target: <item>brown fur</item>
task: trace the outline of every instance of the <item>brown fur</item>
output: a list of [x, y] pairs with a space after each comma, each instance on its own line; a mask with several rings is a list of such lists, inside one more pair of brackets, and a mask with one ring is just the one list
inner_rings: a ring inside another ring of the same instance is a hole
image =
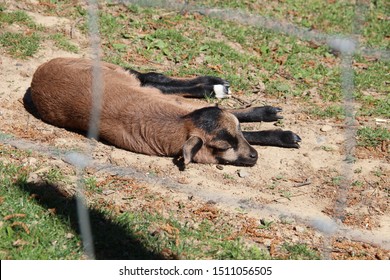
[[[257, 152], [247, 143], [240, 130], [237, 118], [226, 111], [221, 111], [218, 119], [212, 121], [217, 123], [217, 130], [208, 132], [194, 123], [194, 118], [189, 115], [203, 106], [195, 106], [182, 97], [164, 95], [157, 89], [149, 87], [141, 87], [137, 78], [124, 71], [121, 67], [111, 64], [102, 62], [100, 66], [103, 88], [103, 95], [100, 119], [99, 137], [121, 148], [143, 154], [163, 156], [178, 156], [183, 154], [186, 163], [192, 161], [204, 163], [229, 163], [236, 164], [238, 158], [245, 159], [241, 164], [252, 165], [257, 161]], [[84, 59], [58, 58], [41, 65], [35, 72], [31, 85], [32, 100], [43, 120], [56, 126], [77, 130], [87, 131], [90, 124], [90, 118], [92, 106], [92, 61]], [[239, 143], [237, 149], [222, 150], [218, 145], [227, 145], [220, 139], [212, 143], [219, 129], [225, 129], [236, 138]]]

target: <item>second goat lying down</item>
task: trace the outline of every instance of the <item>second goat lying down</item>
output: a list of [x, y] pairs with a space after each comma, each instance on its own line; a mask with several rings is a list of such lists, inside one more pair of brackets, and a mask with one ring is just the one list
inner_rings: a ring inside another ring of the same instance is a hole
[[[299, 136], [289, 131], [274, 130], [250, 132], [241, 132], [239, 121], [275, 121], [281, 118], [277, 114], [281, 109], [269, 106], [257, 107], [238, 110], [226, 110], [215, 107], [206, 107], [192, 103], [180, 96], [170, 95], [170, 93], [198, 97], [212, 93], [221, 98], [229, 93], [227, 82], [219, 78], [206, 76], [193, 79], [173, 79], [157, 73], [142, 74], [132, 70], [126, 70], [116, 65], [101, 62], [100, 66], [103, 88], [103, 94], [98, 137], [116, 146], [131, 151], [151, 155], [179, 157], [183, 156], [185, 165], [190, 162], [230, 164], [234, 165], [253, 166], [257, 161], [259, 153], [249, 144], [269, 145], [294, 148], [298, 148]], [[41, 118], [46, 122], [57, 126], [75, 130], [87, 131], [90, 124], [92, 104], [92, 61], [86, 59], [56, 58], [40, 66], [35, 72], [31, 85], [32, 100]]]

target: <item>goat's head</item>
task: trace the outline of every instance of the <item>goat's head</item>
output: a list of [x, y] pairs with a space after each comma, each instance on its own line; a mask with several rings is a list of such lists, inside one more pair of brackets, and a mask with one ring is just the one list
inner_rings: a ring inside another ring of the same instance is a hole
[[242, 133], [238, 119], [232, 114], [217, 107], [207, 107], [195, 111], [189, 114], [184, 117], [188, 128], [188, 138], [183, 147], [183, 151], [184, 163], [187, 164], [192, 161], [200, 163], [212, 163], [227, 164], [243, 166], [252, 166], [256, 164], [258, 157], [257, 151], [247, 142]]

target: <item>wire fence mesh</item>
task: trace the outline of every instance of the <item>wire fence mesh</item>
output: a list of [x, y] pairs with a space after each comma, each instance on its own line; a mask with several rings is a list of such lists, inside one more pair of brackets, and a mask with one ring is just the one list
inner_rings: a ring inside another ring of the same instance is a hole
[[[305, 41], [309, 41], [328, 46], [341, 54], [341, 78], [340, 82], [343, 96], [343, 105], [345, 113], [344, 126], [345, 124], [344, 161], [340, 163], [343, 171], [341, 183], [337, 189], [337, 197], [334, 207], [336, 220], [314, 219], [306, 222], [326, 234], [325, 248], [330, 246], [333, 235], [340, 231], [344, 231], [346, 235], [357, 236], [359, 232], [349, 231], [339, 222], [343, 220], [348, 202], [348, 190], [352, 184], [353, 176], [356, 141], [356, 133], [355, 116], [356, 112], [354, 96], [354, 72], [352, 66], [354, 54], [375, 54], [378, 59], [388, 61], [390, 57], [389, 51], [360, 46], [356, 40], [364, 23], [368, 9], [368, 1], [356, 1], [355, 16], [351, 34], [347, 34], [336, 36], [322, 33], [292, 24], [234, 9], [211, 8], [197, 5], [189, 1], [138, 1], [122, 0], [121, 3], [128, 4], [135, 4], [146, 7], [163, 8], [168, 10], [196, 12], [206, 16], [236, 22], [258, 28], [264, 29], [294, 37]], [[88, 133], [88, 138], [97, 138], [99, 126], [102, 90], [102, 77], [99, 68], [102, 50], [100, 46], [101, 42], [99, 31], [98, 2], [94, 0], [88, 0], [88, 27], [92, 57], [94, 62], [92, 90], [94, 103], [92, 107], [90, 127]], [[66, 153], [67, 160], [77, 168], [78, 183], [77, 202], [81, 231], [85, 253], [91, 259], [95, 258], [93, 240], [88, 213], [84, 195], [83, 176], [84, 168], [94, 163], [91, 159], [91, 154], [93, 150], [93, 144], [89, 144], [88, 148], [81, 153]], [[191, 186], [176, 185], [170, 181], [168, 186], [180, 189], [181, 192], [190, 193], [194, 192]], [[119, 169], [118, 174], [128, 174], [135, 176], [142, 177], [142, 175], [133, 173], [131, 169]], [[217, 199], [228, 201], [228, 203], [239, 205], [240, 201], [233, 201], [229, 198], [221, 196]], [[255, 208], [259, 208], [262, 211], [267, 211], [266, 207], [258, 205], [251, 205]], [[327, 253], [322, 257], [329, 260], [331, 254]], [[202, 198], [202, 191], [196, 190], [197, 194]], [[141, 178], [147, 181], [151, 178]], [[211, 194], [204, 194], [205, 198]]]

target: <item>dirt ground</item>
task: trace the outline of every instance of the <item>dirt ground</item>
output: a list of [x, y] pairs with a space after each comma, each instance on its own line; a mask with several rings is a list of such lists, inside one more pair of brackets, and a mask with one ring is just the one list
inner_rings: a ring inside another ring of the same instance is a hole
[[[153, 192], [171, 196], [172, 201], [179, 201], [198, 208], [200, 204], [211, 205], [225, 212], [230, 217], [241, 217], [229, 222], [239, 224], [243, 219], [252, 218], [257, 222], [261, 220], [274, 221], [273, 232], [268, 236], [258, 237], [256, 242], [272, 249], [273, 245], [288, 241], [326, 248], [318, 250], [329, 257], [340, 259], [352, 258], [375, 259], [390, 259], [390, 195], [388, 142], [376, 149], [357, 147], [353, 150], [357, 160], [353, 164], [345, 161], [346, 128], [342, 122], [314, 119], [304, 113], [302, 106], [292, 98], [282, 101], [260, 98], [258, 105], [266, 104], [283, 107], [283, 129], [294, 130], [302, 139], [301, 149], [287, 149], [272, 147], [256, 147], [259, 154], [258, 163], [253, 167], [244, 167], [192, 164], [184, 171], [180, 171], [171, 158], [162, 158], [131, 153], [99, 142], [88, 141], [81, 135], [48, 125], [31, 115], [24, 107], [23, 98], [30, 84], [33, 73], [39, 65], [54, 57], [88, 57], [87, 40], [80, 35], [72, 40], [82, 48], [79, 54], [66, 53], [47, 42], [34, 57], [24, 60], [13, 59], [0, 50], [0, 132], [13, 135], [18, 139], [11, 144], [22, 148], [24, 139], [35, 143], [34, 149], [38, 151], [43, 147], [50, 146], [69, 151], [86, 148], [87, 143], [93, 142], [91, 174], [103, 177], [108, 174], [97, 169], [98, 164], [121, 167], [122, 172], [141, 174], [139, 179]], [[65, 29], [72, 25], [69, 20], [30, 13], [36, 22], [55, 29]], [[64, 168], [70, 164], [61, 158], [48, 157], [47, 161]], [[274, 124], [246, 124], [242, 126], [254, 129], [274, 128]], [[120, 192], [104, 199], [113, 199], [121, 206]], [[376, 120], [359, 119], [355, 122], [357, 127]]]

